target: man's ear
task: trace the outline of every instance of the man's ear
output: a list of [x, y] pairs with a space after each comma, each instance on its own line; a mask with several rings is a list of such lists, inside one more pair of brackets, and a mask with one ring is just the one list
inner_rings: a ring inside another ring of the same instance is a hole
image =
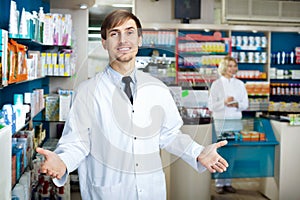
[[105, 50], [107, 50], [106, 44], [106, 40], [102, 39], [101, 42], [102, 40], [102, 45]]

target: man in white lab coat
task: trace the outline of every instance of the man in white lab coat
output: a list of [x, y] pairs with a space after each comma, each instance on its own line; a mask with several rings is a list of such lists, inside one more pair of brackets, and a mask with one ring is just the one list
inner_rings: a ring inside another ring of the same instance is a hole
[[[181, 133], [180, 128], [183, 123], [176, 106], [168, 89], [162, 82], [142, 72], [135, 70], [135, 58], [142, 41], [141, 23], [136, 16], [124, 10], [116, 10], [106, 17], [101, 28], [102, 43], [109, 55], [109, 64], [104, 71], [93, 78], [82, 83], [77, 89], [75, 98], [61, 138], [55, 151], [53, 152], [37, 147], [37, 152], [45, 156], [45, 160], [41, 167], [41, 172], [50, 175], [57, 186], [62, 186], [66, 181], [68, 174], [78, 168], [81, 194], [83, 200], [100, 199], [118, 200], [123, 199], [166, 199], [166, 183], [160, 156], [160, 149], [164, 149], [178, 156], [187, 162], [196, 170], [201, 172], [207, 169], [211, 172], [224, 172], [229, 164], [217, 152], [217, 148], [226, 145], [226, 140], [204, 147], [194, 142], [189, 135]], [[123, 77], [127, 77], [128, 83]]]

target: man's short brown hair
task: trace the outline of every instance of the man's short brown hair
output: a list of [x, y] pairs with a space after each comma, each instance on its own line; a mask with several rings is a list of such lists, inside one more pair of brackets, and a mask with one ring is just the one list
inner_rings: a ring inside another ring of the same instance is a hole
[[138, 36], [142, 36], [142, 28], [141, 24], [139, 20], [135, 15], [130, 12], [126, 10], [115, 10], [105, 17], [101, 27], [101, 35], [102, 39], [106, 40], [107, 38], [107, 33], [106, 35], [107, 30], [108, 30], [117, 26], [121, 25], [125, 22], [131, 19], [132, 19], [135, 21], [138, 31]]

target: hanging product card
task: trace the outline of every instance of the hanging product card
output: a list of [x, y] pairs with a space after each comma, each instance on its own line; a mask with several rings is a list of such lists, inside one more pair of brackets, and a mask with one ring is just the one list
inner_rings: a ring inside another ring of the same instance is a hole
[[291, 114], [289, 115], [290, 121], [290, 125], [300, 125], [300, 114]]

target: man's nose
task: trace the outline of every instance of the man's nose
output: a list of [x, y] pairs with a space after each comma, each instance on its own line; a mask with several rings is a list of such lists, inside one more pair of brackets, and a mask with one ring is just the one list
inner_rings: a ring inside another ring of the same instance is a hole
[[126, 37], [125, 33], [120, 33], [119, 40], [120, 43], [124, 43], [126, 41]]

